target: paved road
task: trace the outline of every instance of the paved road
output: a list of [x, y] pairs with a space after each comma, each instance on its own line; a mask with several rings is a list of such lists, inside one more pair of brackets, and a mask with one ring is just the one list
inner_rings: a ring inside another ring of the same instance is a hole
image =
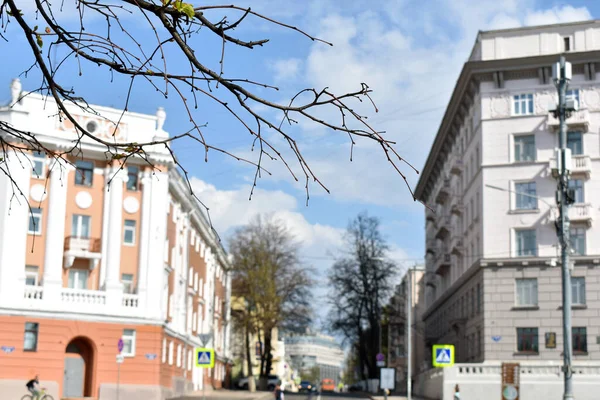
[[285, 400], [351, 400], [359, 398], [365, 399], [366, 397], [363, 395], [351, 393], [334, 393], [312, 394], [312, 398], [305, 394], [285, 393]]
[[[323, 394], [313, 393], [311, 397], [307, 394], [291, 393], [285, 393], [285, 400], [345, 400], [366, 399], [369, 398], [361, 394], [347, 393], [337, 393]], [[274, 395], [270, 393], [260, 392], [252, 394], [241, 391], [233, 391], [235, 392], [221, 393], [206, 393], [206, 400], [231, 400], [235, 399], [246, 400], [272, 400]], [[203, 400], [201, 393], [193, 395], [189, 395], [170, 400]]]

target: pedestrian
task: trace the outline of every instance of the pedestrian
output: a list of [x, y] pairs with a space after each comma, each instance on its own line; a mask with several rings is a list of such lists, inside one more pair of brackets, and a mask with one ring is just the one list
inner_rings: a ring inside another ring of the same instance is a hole
[[274, 395], [275, 400], [284, 400], [284, 393], [281, 387], [281, 383], [278, 383], [275, 388]]
[[461, 396], [460, 398], [460, 393], [459, 386], [457, 383], [455, 387], [454, 400], [460, 400]]

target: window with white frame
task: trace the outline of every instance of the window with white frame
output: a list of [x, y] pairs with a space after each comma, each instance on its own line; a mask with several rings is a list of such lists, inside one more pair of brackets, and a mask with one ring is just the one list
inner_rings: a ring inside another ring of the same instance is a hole
[[28, 233], [38, 235], [42, 233], [42, 208], [32, 208], [30, 214], [29, 222]]
[[72, 289], [78, 289], [82, 290], [87, 289], [88, 283], [89, 271], [87, 270], [74, 268], [70, 268], [68, 276], [68, 287]]
[[77, 238], [81, 238], [88, 239], [91, 233], [91, 217], [87, 215], [82, 215], [74, 214], [72, 217], [72, 226], [71, 235]]
[[32, 158], [32, 175], [30, 175], [34, 178], [41, 179], [45, 178], [45, 168], [46, 158], [45, 154], [41, 154], [35, 153], [34, 154]]
[[538, 306], [538, 287], [536, 278], [527, 278], [525, 279], [516, 279], [516, 306]]
[[127, 357], [135, 357], [136, 341], [136, 331], [133, 329], [124, 329], [123, 332], [122, 338], [124, 346], [121, 354]]
[[536, 182], [521, 182], [519, 183], [515, 183], [515, 198], [516, 196], [515, 206], [517, 210], [534, 210], [538, 208], [537, 195], [536, 186]]
[[574, 254], [579, 255], [585, 255], [586, 251], [586, 230], [581, 227], [570, 227], [570, 244]]
[[193, 272], [193, 267], [189, 267], [188, 274], [188, 284], [191, 288], [193, 285], [193, 276], [194, 270]]
[[572, 305], [586, 305], [586, 296], [585, 277], [571, 277], [572, 301]]
[[197, 313], [195, 312], [193, 313], [192, 322], [192, 328], [190, 329], [194, 330], [196, 328], [197, 324]]
[[567, 148], [571, 149], [571, 154], [574, 156], [583, 154], [583, 142], [582, 133], [577, 131], [569, 131], [567, 134]]
[[530, 115], [534, 113], [533, 100], [533, 94], [529, 93], [527, 94], [519, 94], [513, 96], [513, 115]]
[[29, 286], [38, 286], [39, 284], [39, 268], [36, 266], [27, 265], [25, 268], [25, 284]]
[[181, 367], [182, 363], [182, 349], [180, 344], [178, 344], [177, 347], [177, 367]]
[[197, 272], [195, 273], [194, 274], [194, 289], [197, 293], [198, 292], [198, 288], [199, 278], [198, 280], [199, 276]]
[[574, 202], [579, 204], [584, 203], [585, 199], [584, 192], [584, 184], [583, 180], [579, 179], [573, 179], [569, 180], [568, 185], [569, 189], [573, 189], [574, 191]]
[[197, 332], [201, 332], [202, 330], [202, 305], [199, 304], [197, 307], [197, 325], [196, 330]]
[[132, 294], [133, 292], [133, 274], [122, 274], [121, 280], [123, 287], [123, 292], [127, 294]]
[[135, 243], [136, 225], [136, 221], [134, 220], [125, 220], [124, 223], [124, 243], [128, 245], [134, 245]]
[[162, 347], [162, 363], [166, 363], [167, 359], [167, 342], [166, 338], [163, 338]]
[[514, 158], [515, 162], [530, 162], [536, 160], [536, 152], [535, 135], [518, 135], [514, 137]]
[[169, 365], [173, 365], [173, 361], [174, 345], [173, 341], [170, 341], [169, 344], [168, 359], [168, 363]]
[[188, 351], [187, 364], [188, 364], [187, 367], [188, 371], [190, 371], [192, 370], [192, 366], [193, 358], [192, 350], [190, 350]]
[[516, 256], [522, 257], [525, 256], [537, 256], [537, 248], [536, 229], [524, 229], [515, 231], [516, 247]]
[[579, 89], [568, 89], [570, 90], [566, 90], [566, 100], [572, 99], [577, 101], [579, 105], [580, 98], [579, 94]]

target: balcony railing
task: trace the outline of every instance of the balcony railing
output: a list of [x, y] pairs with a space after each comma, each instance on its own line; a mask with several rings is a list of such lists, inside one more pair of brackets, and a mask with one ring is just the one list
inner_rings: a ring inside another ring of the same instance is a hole
[[[577, 203], [571, 205], [568, 210], [568, 217], [571, 222], [576, 222], [585, 223], [589, 226], [591, 226], [594, 217], [593, 213], [593, 209], [591, 204], [581, 203]], [[554, 206], [552, 214], [552, 220], [555, 221], [558, 217], [558, 209]]]
[[445, 202], [450, 195], [451, 193], [450, 183], [450, 179], [446, 178], [443, 182], [436, 196], [436, 202], [441, 204]]
[[122, 306], [126, 307], [130, 307], [137, 308], [139, 304], [138, 300], [138, 296], [134, 294], [123, 294]]
[[454, 254], [462, 254], [463, 252], [463, 241], [462, 236], [461, 236], [456, 235], [452, 237], [451, 244], [451, 253]]
[[91, 305], [106, 305], [106, 292], [102, 291], [79, 289], [63, 288], [61, 294], [61, 301], [68, 303], [75, 303]]
[[70, 236], [65, 239], [64, 251], [69, 251], [88, 252], [93, 253], [101, 253], [101, 240], [98, 238], [87, 238], [74, 236]]
[[436, 231], [436, 238], [442, 238], [448, 235], [451, 230], [452, 226], [452, 222], [451, 217], [450, 215], [442, 215], [438, 220], [438, 225]]
[[[586, 155], [573, 155], [571, 162], [571, 168], [570, 173], [576, 175], [585, 175], [586, 179], [590, 179], [592, 168], [592, 164], [590, 156]], [[550, 161], [550, 168], [552, 176], [555, 178], [557, 177], [559, 173], [556, 158], [552, 158]]]
[[43, 298], [43, 287], [41, 286], [36, 286], [26, 285], [25, 288], [24, 294], [24, 298], [30, 300], [42, 300]]
[[452, 174], [459, 175], [462, 173], [464, 165], [462, 158], [458, 155], [456, 154], [452, 157], [450, 167], [450, 171]]
[[[573, 112], [570, 117], [566, 119], [566, 122], [568, 129], [576, 129], [580, 130], [584, 133], [589, 131], [590, 117], [588, 109], [583, 109]], [[559, 119], [554, 117], [555, 116], [551, 113], [548, 114], [547, 125], [548, 129], [555, 132], [559, 130], [560, 124]]]
[[450, 266], [451, 264], [451, 256], [449, 251], [445, 248], [443, 248], [436, 259], [435, 266], [435, 273], [439, 275], [444, 275]]

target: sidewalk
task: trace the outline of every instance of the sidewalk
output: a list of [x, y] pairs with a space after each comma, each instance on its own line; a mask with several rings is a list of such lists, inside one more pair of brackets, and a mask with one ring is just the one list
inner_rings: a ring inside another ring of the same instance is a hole
[[[247, 391], [239, 390], [229, 390], [222, 389], [218, 390], [206, 390], [206, 400], [212, 400], [229, 399], [236, 400], [236, 399], [243, 400], [265, 400], [274, 398], [272, 392], [257, 392], [251, 393]], [[176, 398], [178, 400], [201, 400], [203, 396], [202, 390], [191, 393], [189, 393], [184, 396]]]
[[[390, 400], [405, 400], [408, 398], [405, 396], [388, 396], [387, 399]], [[383, 400], [385, 399], [384, 396], [371, 396], [370, 399], [375, 400]], [[411, 396], [411, 399], [414, 400], [423, 400], [425, 399], [418, 398], [420, 397]]]

